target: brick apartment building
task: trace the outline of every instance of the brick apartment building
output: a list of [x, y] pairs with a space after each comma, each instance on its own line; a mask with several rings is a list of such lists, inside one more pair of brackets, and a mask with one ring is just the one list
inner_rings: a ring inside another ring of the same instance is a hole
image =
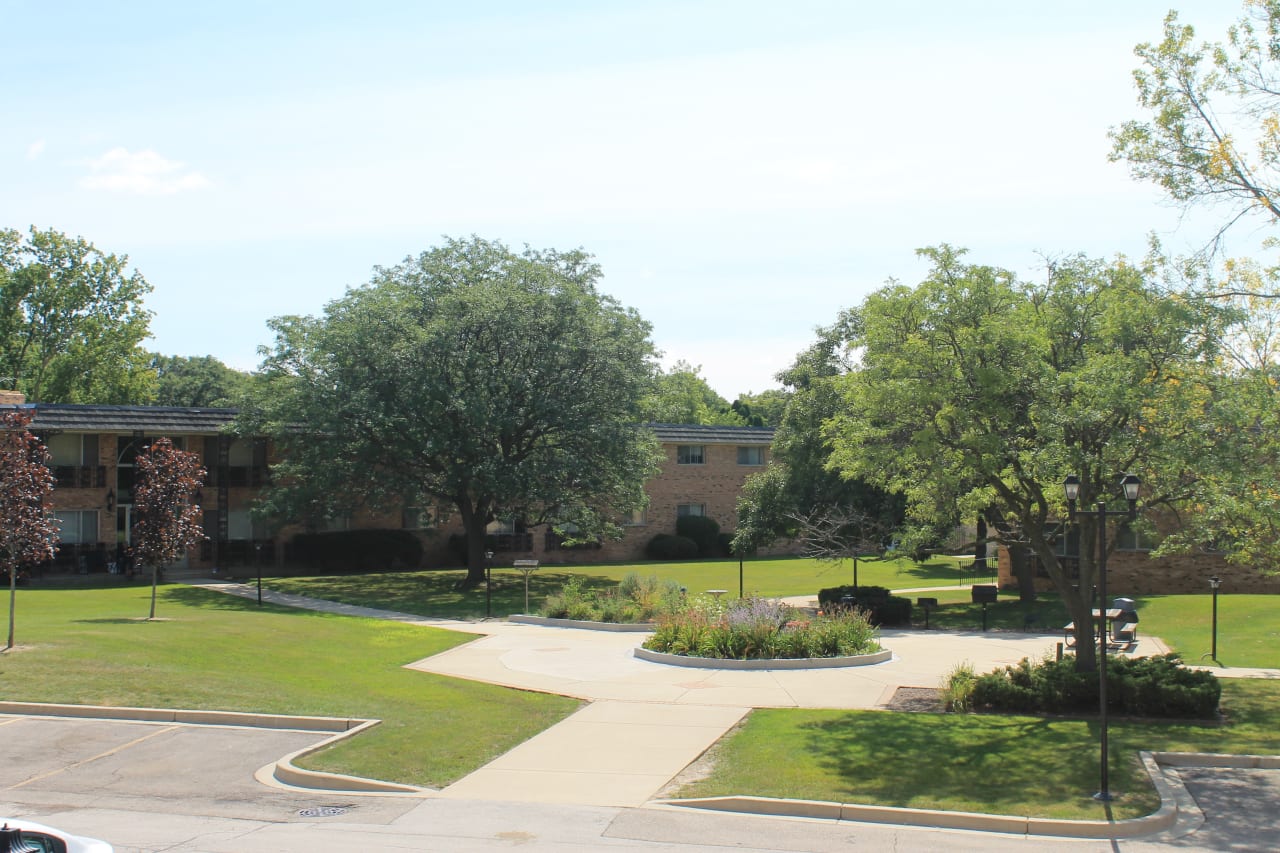
[[[48, 446], [57, 483], [52, 499], [62, 539], [53, 564], [37, 570], [53, 572], [106, 572], [128, 541], [132, 524], [134, 461], [138, 452], [156, 438], [169, 437], [178, 448], [199, 454], [209, 475], [195, 498], [203, 509], [206, 540], [176, 569], [232, 571], [248, 564], [280, 565], [287, 555], [289, 539], [304, 528], [287, 522], [273, 532], [250, 516], [254, 498], [269, 482], [272, 457], [268, 440], [236, 437], [229, 432], [236, 410], [164, 407], [32, 404], [32, 429]], [[773, 431], [767, 428], [652, 425], [666, 455], [659, 474], [647, 483], [648, 509], [624, 521], [624, 538], [589, 548], [565, 548], [553, 531], [525, 531], [516, 519], [491, 524], [498, 561], [532, 557], [548, 563], [641, 559], [647, 542], [658, 533], [674, 533], [679, 515], [704, 515], [715, 519], [726, 532], [735, 528], [737, 497], [745, 478], [767, 464]], [[450, 536], [463, 532], [456, 516], [426, 527], [423, 514], [407, 511], [390, 515], [354, 517], [335, 526], [354, 528], [401, 528], [413, 531], [423, 543], [423, 565], [429, 567], [459, 564], [448, 543]], [[21, 395], [0, 396], [0, 405], [22, 405]]]

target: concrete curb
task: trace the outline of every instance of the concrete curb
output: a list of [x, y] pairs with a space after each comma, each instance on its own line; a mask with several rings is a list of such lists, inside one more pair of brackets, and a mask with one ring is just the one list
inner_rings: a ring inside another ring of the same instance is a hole
[[986, 831], [1025, 835], [1082, 838], [1131, 838], [1172, 830], [1185, 806], [1180, 806], [1180, 791], [1165, 777], [1162, 767], [1202, 767], [1280, 768], [1280, 756], [1202, 754], [1198, 753], [1155, 753], [1143, 751], [1139, 755], [1161, 799], [1161, 806], [1150, 815], [1118, 821], [1073, 820], [945, 811], [829, 802], [739, 796], [655, 801], [653, 805], [778, 816], [893, 824], [934, 828]]
[[885, 662], [893, 657], [892, 651], [885, 649], [872, 654], [831, 658], [777, 659], [745, 660], [706, 658], [657, 652], [642, 648], [633, 649], [633, 657], [655, 663], [692, 668], [731, 670], [792, 670], [866, 666]]
[[652, 633], [654, 629], [653, 623], [611, 623], [581, 620], [564, 619], [520, 614], [512, 614], [506, 620], [512, 623], [551, 627], [625, 633]]
[[418, 797], [433, 794], [432, 790], [402, 784], [303, 769], [294, 765], [293, 761], [368, 730], [382, 722], [375, 719], [339, 718], [194, 710], [54, 704], [0, 701], [0, 714], [30, 716], [62, 717], [186, 725], [206, 725], [314, 732], [332, 732], [332, 736], [320, 742], [289, 754], [257, 771], [254, 777], [265, 784], [309, 790], [341, 791], [345, 793], [410, 794]]

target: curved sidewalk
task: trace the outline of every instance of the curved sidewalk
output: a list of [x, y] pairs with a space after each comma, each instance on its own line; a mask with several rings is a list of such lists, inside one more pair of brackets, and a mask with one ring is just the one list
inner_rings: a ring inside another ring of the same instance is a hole
[[[425, 618], [263, 590], [263, 598], [272, 603], [355, 616], [386, 619], [481, 634], [476, 640], [407, 665], [419, 671], [580, 698], [591, 704], [438, 793], [440, 797], [609, 806], [638, 806], [652, 799], [754, 708], [882, 708], [899, 686], [936, 687], [956, 664], [967, 661], [979, 671], [1054, 652], [1057, 637], [1041, 635], [882, 631], [882, 643], [895, 654], [890, 661], [870, 666], [816, 670], [714, 670], [682, 668], [639, 660], [631, 653], [646, 635], [536, 626], [499, 621], [464, 622]], [[243, 584], [211, 583], [200, 586], [247, 597], [256, 597], [256, 588]]]
[[[884, 664], [839, 669], [754, 671], [690, 669], [638, 660], [631, 653], [646, 635], [536, 626], [502, 621], [460, 622], [366, 608], [264, 590], [263, 599], [277, 604], [462, 631], [479, 635], [474, 641], [407, 665], [419, 671], [580, 698], [591, 704], [434, 795], [441, 798], [635, 808], [653, 800], [755, 707], [872, 709], [886, 705], [898, 687], [936, 687], [957, 664], [969, 663], [977, 672], [1055, 653], [1059, 636], [1040, 634], [882, 630], [882, 643], [895, 654]], [[209, 583], [201, 586], [253, 598], [257, 589], [243, 584]], [[1157, 638], [1141, 637], [1136, 654], [1160, 654], [1168, 650]], [[1215, 670], [1221, 675], [1245, 675], [1250, 673]]]

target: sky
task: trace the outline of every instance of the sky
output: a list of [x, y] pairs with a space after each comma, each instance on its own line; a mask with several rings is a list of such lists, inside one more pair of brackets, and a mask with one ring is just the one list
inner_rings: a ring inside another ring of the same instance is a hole
[[[39, 226], [85, 237], [103, 251], [126, 255], [153, 287], [150, 349], [170, 355], [214, 355], [235, 368], [254, 369], [273, 339], [265, 321], [281, 314], [322, 315], [326, 303], [369, 281], [376, 266], [391, 266], [453, 238], [476, 235], [520, 248], [586, 249], [604, 268], [600, 288], [649, 321], [664, 364], [688, 361], [726, 398], [766, 390], [822, 327], [891, 279], [913, 284], [927, 272], [915, 249], [945, 243], [969, 249], [969, 259], [1038, 277], [1048, 256], [1141, 257], [1152, 233], [1174, 252], [1202, 246], [1207, 234], [1109, 157], [1108, 129], [1141, 117], [1132, 81], [1136, 43], [1159, 40], [1169, 2], [1085, 0], [1070, 3], [823, 0], [734, 0], [383, 2], [0, 2], [5, 34], [0, 55], [0, 228]], [[1219, 40], [1242, 9], [1232, 0], [1171, 0], [1204, 40]]]

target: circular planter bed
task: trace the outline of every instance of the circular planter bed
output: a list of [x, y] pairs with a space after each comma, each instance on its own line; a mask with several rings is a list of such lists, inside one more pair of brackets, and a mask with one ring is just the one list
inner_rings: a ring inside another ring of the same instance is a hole
[[737, 670], [784, 670], [864, 666], [885, 662], [892, 658], [892, 652], [886, 649], [863, 655], [825, 658], [769, 659], [756, 659], [748, 660], [707, 658], [658, 652], [638, 647], [633, 653], [636, 658], [648, 661], [682, 667]]
[[613, 623], [555, 618], [521, 614], [508, 616], [508, 621], [516, 623], [544, 626], [615, 632], [651, 633], [654, 629], [653, 623]]

